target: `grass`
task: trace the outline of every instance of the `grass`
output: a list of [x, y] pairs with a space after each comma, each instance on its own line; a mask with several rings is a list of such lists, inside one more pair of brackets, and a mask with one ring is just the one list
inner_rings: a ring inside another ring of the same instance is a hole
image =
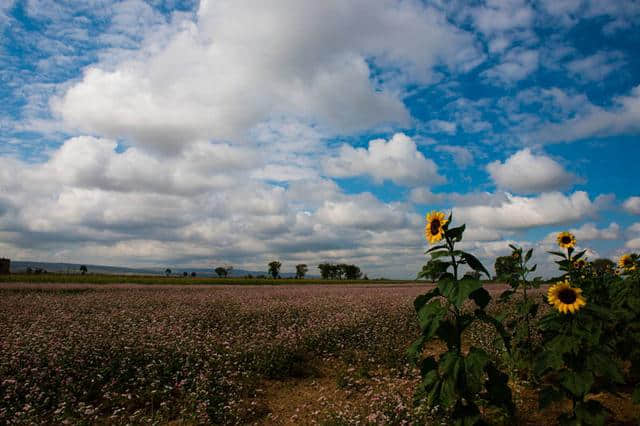
[[301, 279], [243, 278], [237, 277], [227, 278], [205, 277], [184, 277], [149, 275], [121, 275], [99, 274], [83, 274], [47, 273], [45, 274], [20, 274], [0, 275], [0, 283], [57, 283], [64, 284], [68, 283], [83, 284], [120, 284], [124, 283], [148, 285], [266, 285], [270, 286], [279, 285], [316, 285], [320, 284], [328, 285], [363, 284], [384, 284], [395, 285], [414, 282], [410, 280], [389, 280], [385, 279], [365, 280], [334, 280], [312, 279]]

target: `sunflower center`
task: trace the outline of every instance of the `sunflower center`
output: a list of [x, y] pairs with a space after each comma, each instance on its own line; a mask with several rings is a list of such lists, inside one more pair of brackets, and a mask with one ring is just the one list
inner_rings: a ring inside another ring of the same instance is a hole
[[568, 236], [563, 236], [561, 240], [563, 244], [569, 244], [571, 242], [571, 238]]
[[440, 231], [440, 220], [436, 219], [433, 219], [431, 222], [430, 227], [430, 231], [432, 235], [438, 234]]
[[564, 304], [571, 304], [575, 302], [577, 298], [577, 296], [576, 292], [572, 289], [564, 289], [560, 291], [558, 295], [558, 299]]
[[627, 258], [623, 260], [623, 264], [626, 268], [626, 266], [631, 266], [632, 262], [631, 259]]

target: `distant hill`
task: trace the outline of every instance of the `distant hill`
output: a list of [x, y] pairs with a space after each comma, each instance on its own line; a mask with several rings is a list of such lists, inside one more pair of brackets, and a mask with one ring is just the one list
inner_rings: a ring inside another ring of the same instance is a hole
[[[11, 260], [11, 273], [25, 273], [29, 267], [33, 270], [41, 269], [51, 273], [80, 273], [80, 266], [83, 264], [28, 261], [15, 261]], [[84, 264], [87, 267], [89, 273], [107, 274], [116, 275], [165, 275], [166, 268], [133, 268], [114, 266]], [[169, 267], [172, 271], [172, 275], [177, 276], [182, 276], [185, 271], [189, 274], [195, 272], [197, 276], [208, 277], [213, 277], [217, 276], [212, 268], [193, 268]], [[230, 274], [231, 277], [237, 277], [267, 275], [266, 271], [251, 271], [240, 269], [233, 269]], [[284, 272], [280, 274], [283, 278], [294, 277], [296, 273]], [[309, 279], [315, 276], [308, 275]]]

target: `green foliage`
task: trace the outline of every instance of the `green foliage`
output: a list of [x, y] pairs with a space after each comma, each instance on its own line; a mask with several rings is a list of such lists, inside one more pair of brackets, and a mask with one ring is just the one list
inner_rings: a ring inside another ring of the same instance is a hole
[[544, 408], [552, 402], [567, 399], [572, 401], [572, 410], [558, 417], [559, 424], [600, 425], [605, 423], [608, 411], [602, 404], [589, 398], [590, 395], [603, 392], [617, 392], [617, 385], [623, 384], [622, 363], [615, 348], [619, 339], [614, 331], [619, 320], [617, 309], [613, 309], [611, 303], [611, 292], [615, 291], [613, 284], [615, 276], [611, 274], [605, 274], [585, 262], [578, 262], [584, 255], [584, 251], [574, 254], [574, 249], [570, 247], [566, 252], [550, 252], [561, 259], [556, 262], [574, 288], [580, 286], [587, 301], [587, 305], [572, 314], [564, 314], [554, 310], [541, 319], [539, 325], [542, 335], [542, 349], [535, 362], [535, 371], [540, 381], [545, 385], [539, 394], [540, 407]]
[[300, 264], [296, 265], [296, 279], [303, 279], [305, 275], [308, 270], [308, 268], [306, 264]]
[[[511, 415], [514, 409], [507, 375], [499, 371], [487, 353], [481, 348], [473, 347], [465, 354], [462, 349], [462, 333], [475, 321], [482, 321], [494, 325], [500, 334], [508, 339], [499, 321], [484, 311], [491, 298], [479, 279], [480, 274], [489, 275], [482, 263], [472, 254], [455, 249], [455, 243], [462, 241], [465, 225], [449, 229], [451, 217], [444, 227], [444, 243], [436, 246], [427, 251], [431, 258], [417, 277], [437, 279], [437, 287], [425, 294], [418, 296], [413, 302], [422, 334], [409, 348], [408, 355], [420, 369], [422, 379], [415, 393], [416, 401], [424, 401], [432, 409], [437, 407], [446, 410], [456, 425], [475, 425], [483, 422], [479, 405], [496, 407]], [[422, 353], [425, 343], [436, 338], [446, 343], [447, 350], [438, 357], [424, 357]], [[467, 265], [474, 273], [458, 278], [460, 265]], [[468, 302], [476, 305], [472, 314], [463, 312], [463, 305]]]
[[[534, 356], [541, 350], [534, 338], [533, 321], [540, 305], [531, 298], [529, 292], [534, 288], [539, 288], [541, 281], [539, 277], [529, 280], [529, 274], [537, 270], [537, 265], [529, 266], [528, 263], [533, 255], [533, 249], [529, 249], [524, 254], [522, 248], [510, 244], [512, 251], [510, 256], [503, 257], [511, 259], [510, 273], [505, 277], [511, 289], [503, 292], [500, 297], [501, 302], [512, 302], [515, 312], [513, 316], [506, 323], [507, 328], [509, 329], [512, 347], [510, 361], [512, 368], [519, 372], [523, 376], [530, 379]], [[519, 296], [514, 298], [515, 294]]]
[[279, 277], [279, 272], [282, 265], [281, 262], [277, 261], [273, 261], [268, 264], [268, 273], [273, 277], [271, 278], [275, 279]]
[[510, 256], [501, 256], [496, 258], [494, 265], [495, 270], [497, 279], [502, 280], [510, 280], [511, 276], [517, 273], [517, 260]]

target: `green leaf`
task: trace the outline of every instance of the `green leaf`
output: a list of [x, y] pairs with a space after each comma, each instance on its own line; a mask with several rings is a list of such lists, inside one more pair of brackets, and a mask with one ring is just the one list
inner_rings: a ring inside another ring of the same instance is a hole
[[491, 297], [488, 291], [482, 287], [481, 287], [473, 291], [468, 297], [473, 300], [480, 309], [484, 309], [487, 306], [491, 299]]
[[486, 365], [489, 360], [489, 357], [487, 353], [481, 349], [474, 347], [472, 347], [464, 360], [465, 371], [466, 375], [466, 382], [469, 392], [474, 393], [479, 393], [482, 389], [484, 374], [484, 370]]
[[434, 297], [440, 296], [440, 292], [438, 288], [436, 287], [430, 291], [425, 294], [417, 296], [414, 300], [414, 307], [417, 313], [427, 302], [428, 302]]
[[432, 260], [439, 259], [437, 258], [443, 257], [451, 255], [450, 254], [448, 250], [441, 250], [439, 251], [435, 251], [430, 254]]
[[450, 408], [458, 399], [458, 390], [456, 385], [458, 382], [463, 364], [462, 358], [455, 352], [451, 351], [441, 356], [439, 363], [439, 372], [442, 379], [442, 384], [440, 392], [440, 400], [444, 408]]
[[533, 247], [526, 252], [524, 260], [525, 263], [529, 261], [531, 259], [533, 252]]
[[591, 371], [595, 372], [611, 381], [620, 384], [625, 382], [620, 368], [617, 361], [607, 356], [600, 352], [593, 351], [587, 354], [586, 362], [587, 368]]
[[469, 278], [464, 278], [457, 282], [450, 280], [439, 280], [438, 287], [442, 295], [458, 308], [467, 300], [470, 294], [482, 286], [481, 281]]
[[637, 384], [632, 395], [632, 400], [634, 404], [640, 404], [640, 383], [638, 386]]
[[539, 392], [538, 401], [540, 409], [544, 409], [554, 402], [559, 402], [564, 398], [564, 394], [556, 388], [552, 386], [544, 386]]
[[491, 277], [489, 273], [479, 260], [476, 257], [469, 253], [463, 252], [461, 252], [460, 256], [464, 259], [469, 266], [476, 271], [484, 273], [490, 279]]
[[564, 258], [566, 258], [566, 257], [565, 253], [556, 251], [548, 251], [548, 253]]
[[465, 405], [460, 399], [456, 404], [452, 413], [452, 417], [454, 420], [454, 426], [480, 426], [481, 415], [477, 405], [472, 402], [467, 401]]
[[488, 377], [487, 381], [485, 383], [485, 387], [487, 391], [486, 399], [492, 404], [506, 409], [509, 414], [513, 415], [515, 411], [515, 406], [512, 399], [512, 392], [508, 385], [509, 376], [506, 374], [498, 370], [492, 362], [488, 362], [486, 366], [486, 370]]
[[541, 355], [537, 357], [534, 370], [536, 375], [539, 376], [550, 370], [555, 371], [560, 369], [564, 365], [563, 360], [561, 354], [553, 351], [543, 351]]
[[574, 261], [578, 260], [579, 259], [584, 256], [587, 251], [588, 250], [583, 250], [575, 255], [572, 259]]
[[443, 320], [445, 321], [441, 321], [439, 327], [437, 331], [437, 336], [447, 344], [447, 349], [451, 350], [458, 345], [457, 332], [452, 322], [448, 320]]
[[442, 245], [438, 245], [431, 248], [426, 251], [425, 254], [427, 254], [433, 251], [434, 251], [447, 248], [446, 244], [440, 244]]
[[601, 426], [605, 424], [607, 413], [610, 412], [607, 408], [598, 401], [594, 400], [583, 401], [576, 404], [575, 411], [576, 418], [581, 424], [586, 425]]
[[455, 228], [447, 229], [445, 232], [445, 236], [456, 242], [462, 240], [462, 236], [465, 230], [466, 226], [466, 225], [462, 224], [464, 225]]
[[407, 350], [407, 356], [409, 360], [410, 360], [412, 364], [416, 364], [422, 352], [423, 347], [427, 340], [424, 336], [421, 336], [413, 342]]
[[592, 373], [588, 371], [574, 372], [567, 370], [563, 370], [560, 374], [560, 384], [573, 395], [582, 399], [589, 392], [594, 382], [594, 378]]
[[439, 300], [433, 300], [419, 309], [418, 314], [418, 319], [423, 335], [427, 340], [434, 336], [442, 320], [446, 314], [446, 310]]
[[438, 366], [437, 362], [433, 356], [430, 356], [430, 357], [423, 359], [420, 363], [421, 376], [425, 377], [426, 375], [432, 371], [437, 370]]
[[529, 270], [529, 272], [533, 272], [536, 271], [537, 267], [537, 264], [534, 264]]

